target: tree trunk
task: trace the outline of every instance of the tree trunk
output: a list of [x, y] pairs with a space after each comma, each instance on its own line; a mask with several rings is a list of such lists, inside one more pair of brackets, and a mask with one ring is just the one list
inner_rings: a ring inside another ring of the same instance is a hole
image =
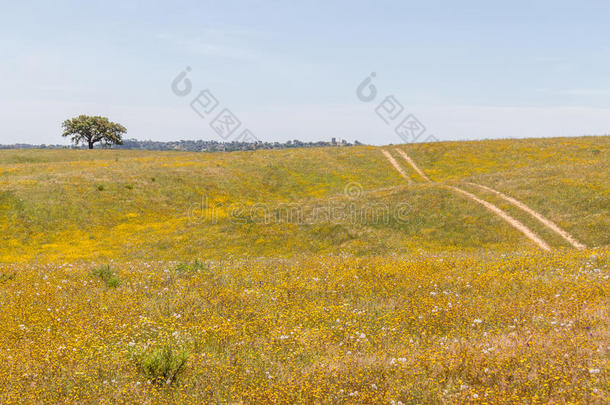
[[88, 143], [88, 147], [89, 149], [93, 149], [93, 147], [94, 143], [90, 141]]

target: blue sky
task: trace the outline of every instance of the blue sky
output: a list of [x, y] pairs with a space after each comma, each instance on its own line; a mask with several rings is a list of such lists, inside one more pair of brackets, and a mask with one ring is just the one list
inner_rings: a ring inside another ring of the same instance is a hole
[[[0, 143], [62, 143], [60, 123], [65, 119], [82, 113], [106, 116], [127, 126], [129, 138], [163, 140], [194, 139], [220, 139], [208, 124], [213, 117], [200, 118], [188, 105], [200, 90], [209, 89], [223, 108], [229, 108], [258, 139], [269, 141], [294, 139], [317, 140], [335, 137], [375, 144], [400, 143], [400, 138], [375, 113], [375, 107], [390, 94], [404, 106], [405, 114], [413, 114], [425, 125], [427, 132], [440, 140], [543, 136], [571, 136], [610, 133], [610, 2], [538, 1], [519, 2], [451, 1], [309, 1], [305, 2], [271, 1], [120, 1], [93, 2], [56, 0], [31, 2], [2, 2], [0, 9], [0, 121]], [[193, 68], [188, 75], [194, 92], [181, 98], [171, 92], [170, 82], [187, 66]], [[368, 104], [356, 98], [356, 87], [372, 72], [377, 73], [373, 82], [380, 96]]]

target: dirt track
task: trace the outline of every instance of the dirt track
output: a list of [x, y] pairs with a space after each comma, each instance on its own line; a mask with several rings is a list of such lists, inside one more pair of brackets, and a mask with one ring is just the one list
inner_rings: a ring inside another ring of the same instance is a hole
[[[482, 205], [491, 212], [497, 215], [523, 234], [542, 249], [548, 251], [552, 248], [543, 240], [533, 231], [525, 225], [511, 216], [507, 213], [495, 205], [478, 197], [473, 194], [454, 186], [445, 186], [446, 187], [465, 196], [470, 199]], [[562, 232], [567, 236], [571, 238], [571, 236], [560, 229], [554, 224], [523, 204], [492, 189], [487, 188], [484, 186], [478, 186], [485, 188], [502, 196], [506, 199], [535, 217], [539, 220], [546, 220], [545, 226], [555, 226], [556, 229], [550, 228], [556, 231]], [[432, 182], [429, 178], [406, 153], [403, 150], [395, 149], [400, 155], [420, 176], [428, 182]], [[387, 151], [381, 150], [403, 176], [406, 177], [406, 175], [402, 169]], [[580, 244], [572, 238], [572, 242], [576, 242], [578, 245], [572, 245], [578, 248], [582, 248], [585, 246]], [[469, 183], [475, 185], [474, 183]]]
[[413, 183], [412, 179], [406, 174], [402, 168], [394, 158], [388, 151], [382, 149], [381, 151], [394, 167], [401, 175], [403, 177], [411, 184]]
[[415, 171], [427, 181], [429, 182], [431, 181], [427, 176], [415, 163], [405, 152], [399, 149], [395, 149], [403, 158], [406, 161], [412, 166]]
[[558, 234], [575, 248], [578, 249], [586, 249], [586, 246], [578, 241], [572, 236], [554, 223], [521, 202], [496, 190], [486, 186], [481, 185], [474, 183], [468, 182], [466, 183], [480, 188], [495, 194], [526, 212], [536, 219], [545, 226]]
[[481, 199], [474, 195], [462, 189], [452, 186], [445, 186], [455, 191], [464, 195], [470, 199], [482, 205], [487, 209], [497, 215], [524, 234], [528, 238], [538, 245], [542, 250], [550, 251], [550, 246], [545, 242], [529, 228], [493, 204]]

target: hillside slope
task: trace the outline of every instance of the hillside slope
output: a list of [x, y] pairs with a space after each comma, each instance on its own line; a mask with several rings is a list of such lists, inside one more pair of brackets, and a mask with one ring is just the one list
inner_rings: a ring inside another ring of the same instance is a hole
[[[597, 137], [431, 143], [398, 146], [412, 157], [435, 184], [421, 181], [421, 177], [390, 148], [412, 182], [408, 183], [376, 147], [325, 148], [224, 153], [52, 150], [0, 151], [0, 262], [88, 259], [175, 259], [256, 256], [287, 256], [306, 253], [334, 253], [367, 254], [449, 250], [511, 250], [537, 249], [536, 245], [499, 218], [438, 184], [454, 185], [472, 182], [494, 188], [527, 204], [590, 247], [609, 245], [610, 236], [610, 182], [609, 153], [610, 137]], [[469, 191], [493, 202], [530, 227], [554, 248], [569, 247], [568, 243], [494, 195], [470, 187]]]

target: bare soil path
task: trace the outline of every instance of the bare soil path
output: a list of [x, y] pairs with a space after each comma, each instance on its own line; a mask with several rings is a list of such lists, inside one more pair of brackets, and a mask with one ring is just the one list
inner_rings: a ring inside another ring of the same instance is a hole
[[[495, 205], [478, 197], [473, 194], [454, 186], [443, 186], [461, 194], [485, 207], [489, 211], [497, 215], [523, 234], [541, 248], [546, 251], [551, 250], [550, 246], [528, 227]], [[424, 179], [428, 182], [432, 182], [422, 169], [420, 169], [414, 161], [409, 157], [407, 153], [402, 150], [397, 148], [396, 150], [403, 159]], [[396, 162], [390, 155], [389, 158], [397, 169], [404, 177], [404, 171], [398, 167]], [[383, 151], [384, 153], [389, 155], [388, 151]], [[530, 214], [535, 212], [532, 209]], [[524, 207], [526, 205], [519, 203]], [[541, 217], [538, 213], [537, 215]]]
[[427, 181], [429, 182], [431, 181], [427, 176], [404, 151], [400, 149], [396, 149], [396, 150], [401, 156], [404, 160], [408, 162], [417, 173]]
[[529, 228], [519, 221], [512, 217], [507, 213], [491, 203], [481, 199], [474, 195], [462, 189], [452, 186], [445, 186], [457, 192], [482, 205], [487, 209], [500, 217], [515, 228], [521, 232], [528, 238], [538, 245], [542, 250], [551, 251], [550, 246], [545, 242]]
[[469, 184], [493, 193], [501, 198], [526, 212], [536, 219], [545, 226], [559, 235], [576, 249], [586, 249], [586, 246], [577, 240], [571, 235], [562, 229], [553, 222], [527, 206], [521, 202], [496, 190], [486, 186], [469, 182], [465, 184]]
[[413, 183], [412, 179], [406, 174], [402, 168], [394, 158], [387, 150], [381, 149], [381, 151], [394, 167], [401, 175], [403, 177], [411, 184]]

